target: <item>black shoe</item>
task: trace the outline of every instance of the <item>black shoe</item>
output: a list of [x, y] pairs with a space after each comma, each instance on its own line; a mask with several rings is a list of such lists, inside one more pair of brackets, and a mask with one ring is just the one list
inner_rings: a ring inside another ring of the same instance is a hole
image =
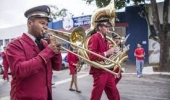
[[76, 90], [77, 93], [81, 93], [81, 91], [80, 90]]
[[75, 89], [70, 89], [72, 88], [68, 89], [71, 91], [75, 91]]

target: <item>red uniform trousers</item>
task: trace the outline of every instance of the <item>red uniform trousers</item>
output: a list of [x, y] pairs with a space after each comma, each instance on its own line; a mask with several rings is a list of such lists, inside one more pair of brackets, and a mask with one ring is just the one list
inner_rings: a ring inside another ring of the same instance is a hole
[[105, 90], [107, 96], [109, 100], [120, 100], [120, 96], [118, 90], [116, 86], [115, 80], [115, 76], [111, 74], [110, 73], [105, 71], [101, 71], [100, 73], [93, 73], [93, 77], [94, 81], [92, 93], [90, 100], [100, 100], [102, 95], [103, 90]]
[[120, 74], [118, 78], [117, 76], [115, 79], [116, 84], [119, 82], [122, 77], [121, 70], [119, 67], [115, 69], [114, 72], [118, 73], [120, 70]]

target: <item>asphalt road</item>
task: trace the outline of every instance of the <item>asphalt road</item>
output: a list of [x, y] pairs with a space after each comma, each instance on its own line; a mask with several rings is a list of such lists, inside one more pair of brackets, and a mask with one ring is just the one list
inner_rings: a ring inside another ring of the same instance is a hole
[[[139, 78], [136, 77], [135, 73], [125, 73], [124, 72], [123, 77], [117, 86], [120, 93], [121, 99], [122, 100], [170, 100], [170, 75], [150, 74], [149, 75], [145, 74], [144, 75], [143, 77]], [[78, 85], [82, 93], [78, 93], [69, 91], [70, 79], [69, 72], [67, 69], [58, 72], [54, 72], [53, 77], [53, 83], [54, 81], [55, 85], [53, 85], [53, 100], [89, 100], [91, 92], [93, 79], [92, 81], [92, 76], [88, 74], [88, 70], [83, 70], [79, 73], [78, 74]], [[0, 80], [0, 100], [9, 100], [10, 82], [7, 82], [1, 79]], [[108, 100], [106, 95], [104, 91], [101, 100]], [[0, 79], [2, 76], [3, 75], [0, 75]]]

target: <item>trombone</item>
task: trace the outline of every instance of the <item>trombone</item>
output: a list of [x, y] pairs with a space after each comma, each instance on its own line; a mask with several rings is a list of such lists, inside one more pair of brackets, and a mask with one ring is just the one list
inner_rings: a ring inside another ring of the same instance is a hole
[[[101, 58], [117, 65], [117, 62], [113, 61], [112, 60], [102, 56], [96, 53], [82, 47], [78, 45], [75, 44], [82, 44], [82, 41], [85, 35], [85, 30], [81, 27], [77, 27], [77, 29], [76, 27], [70, 35], [70, 33], [56, 30], [50, 29], [49, 28], [43, 31], [43, 33], [51, 33], [53, 34], [49, 34], [52, 36], [67, 43], [68, 43], [73, 46], [81, 49], [82, 50], [88, 51], [87, 52], [92, 54]], [[116, 75], [118, 74], [104, 67], [100, 64], [96, 62], [90, 60], [80, 55], [75, 53], [70, 50], [66, 49], [66, 48], [61, 46], [61, 49], [66, 50], [66, 51], [71, 53], [82, 59], [86, 61], [86, 62], [91, 64], [91, 66], [94, 66], [99, 67], [99, 68], [109, 72], [114, 75]], [[69, 40], [66, 40], [56, 35], [65, 36], [63, 37], [73, 38], [70, 40], [71, 42], [67, 41]], [[72, 43], [75, 42], [77, 43]], [[109, 67], [111, 67], [110, 65]]]

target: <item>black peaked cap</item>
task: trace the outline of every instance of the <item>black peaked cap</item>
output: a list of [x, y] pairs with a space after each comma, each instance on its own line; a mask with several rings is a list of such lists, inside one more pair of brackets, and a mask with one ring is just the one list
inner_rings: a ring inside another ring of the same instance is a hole
[[41, 18], [47, 18], [50, 22], [51, 20], [50, 16], [49, 18], [50, 12], [50, 7], [46, 5], [40, 5], [42, 6], [37, 6], [29, 9], [24, 13], [25, 17], [29, 19], [30, 18], [34, 17]]

